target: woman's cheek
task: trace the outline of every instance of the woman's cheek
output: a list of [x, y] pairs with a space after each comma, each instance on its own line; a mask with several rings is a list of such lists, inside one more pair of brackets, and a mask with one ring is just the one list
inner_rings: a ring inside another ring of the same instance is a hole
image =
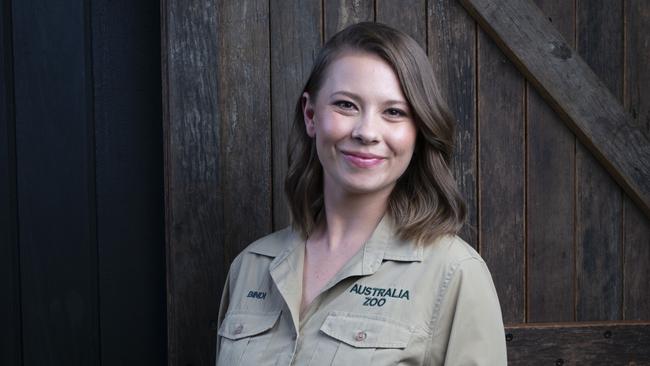
[[346, 126], [351, 124], [349, 118], [336, 113], [328, 113], [327, 118], [323, 122], [321, 126], [322, 128], [322, 132], [327, 140], [334, 141], [338, 140], [346, 136], [348, 133]]
[[412, 155], [415, 145], [416, 137], [416, 133], [413, 129], [406, 127], [401, 128], [395, 128], [390, 131], [386, 136], [390, 137], [388, 140], [393, 150], [399, 155], [407, 154], [408, 155]]

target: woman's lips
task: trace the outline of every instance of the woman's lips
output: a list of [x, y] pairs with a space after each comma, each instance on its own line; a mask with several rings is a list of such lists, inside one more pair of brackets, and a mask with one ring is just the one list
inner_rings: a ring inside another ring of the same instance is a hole
[[379, 165], [384, 159], [383, 157], [371, 154], [363, 153], [350, 152], [342, 151], [343, 157], [351, 164], [360, 168], [370, 168]]

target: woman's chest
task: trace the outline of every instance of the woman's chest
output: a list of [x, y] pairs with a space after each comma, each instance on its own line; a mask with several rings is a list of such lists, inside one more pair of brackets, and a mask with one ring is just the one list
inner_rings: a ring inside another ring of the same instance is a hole
[[256, 288], [255, 292], [236, 291], [220, 332], [222, 343], [219, 365], [398, 365], [421, 365], [425, 353], [432, 344], [431, 321], [436, 304], [437, 290], [441, 279], [401, 263], [386, 262], [372, 275], [346, 277], [319, 295], [296, 323], [290, 308], [292, 300], [279, 290], [273, 280], [242, 284], [246, 288]]

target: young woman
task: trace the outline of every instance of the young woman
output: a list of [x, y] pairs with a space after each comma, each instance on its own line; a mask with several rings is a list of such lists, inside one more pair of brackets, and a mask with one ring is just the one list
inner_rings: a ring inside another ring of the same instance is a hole
[[222, 298], [217, 345], [217, 365], [503, 365], [507, 363], [502, 318], [496, 293], [486, 264], [472, 248], [456, 236], [465, 219], [465, 208], [449, 169], [452, 151], [453, 121], [442, 100], [425, 52], [407, 35], [378, 23], [361, 23], [346, 28], [327, 42], [318, 56], [296, 108], [290, 154], [290, 165], [285, 187], [292, 214], [292, 226], [256, 241], [243, 251], [232, 264]]

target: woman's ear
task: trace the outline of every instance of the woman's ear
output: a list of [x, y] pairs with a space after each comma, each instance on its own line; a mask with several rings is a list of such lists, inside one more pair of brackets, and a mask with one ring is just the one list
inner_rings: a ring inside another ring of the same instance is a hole
[[315, 137], [314, 109], [313, 102], [310, 97], [309, 93], [304, 92], [301, 99], [302, 107], [303, 117], [305, 124], [306, 132], [311, 138]]

